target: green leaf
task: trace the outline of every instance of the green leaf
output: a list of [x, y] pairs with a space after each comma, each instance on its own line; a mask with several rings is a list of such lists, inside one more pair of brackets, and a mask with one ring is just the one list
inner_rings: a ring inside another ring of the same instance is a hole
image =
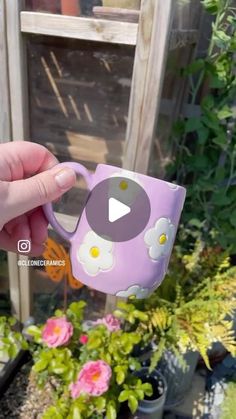
[[192, 117], [186, 121], [185, 128], [185, 133], [188, 133], [196, 131], [202, 128], [202, 123], [200, 118]]
[[227, 118], [232, 117], [233, 114], [232, 109], [231, 110], [228, 106], [224, 106], [222, 109], [217, 112], [217, 115], [220, 120], [226, 119]]
[[225, 191], [221, 191], [214, 193], [214, 194], [212, 198], [212, 203], [218, 206], [222, 206], [227, 205], [231, 203], [231, 199], [227, 196]]
[[207, 11], [213, 15], [217, 14], [218, 10], [219, 4], [218, 0], [202, 0], [202, 3], [204, 7]]
[[60, 317], [64, 316], [64, 312], [62, 310], [58, 309], [57, 309], [54, 314], [55, 314], [56, 317]]
[[97, 397], [95, 398], [94, 399], [94, 405], [95, 403], [97, 410], [98, 408], [98, 412], [99, 411], [105, 410], [104, 409], [106, 405], [106, 399], [103, 397]]
[[212, 110], [214, 106], [215, 103], [214, 100], [213, 96], [209, 94], [210, 95], [205, 96], [201, 102], [201, 106], [203, 110]]
[[109, 403], [108, 401], [106, 412], [106, 419], [115, 419], [117, 418], [117, 414], [114, 401], [110, 401]]
[[141, 389], [135, 389], [135, 394], [136, 394], [138, 399], [141, 400], [145, 399], [144, 398], [144, 391]]
[[212, 142], [217, 145], [223, 148], [224, 149], [227, 143], [227, 139], [226, 135], [220, 135], [212, 139]]
[[42, 333], [40, 328], [34, 325], [31, 326], [30, 326], [26, 329], [26, 333], [33, 337], [36, 344], [37, 343], [41, 343], [42, 341]]
[[72, 419], [80, 419], [82, 418], [78, 407], [76, 405], [72, 407]]
[[128, 400], [128, 405], [132, 413], [134, 414], [138, 407], [138, 401], [136, 397], [132, 394], [130, 394]]
[[34, 367], [33, 365], [33, 370], [36, 372], [40, 372], [46, 369], [48, 365], [48, 364], [47, 360], [42, 359], [35, 363]]
[[205, 144], [205, 143], [209, 136], [209, 131], [210, 133], [209, 129], [203, 126], [201, 127], [197, 130], [198, 140], [200, 145], [201, 143], [201, 145]]
[[123, 390], [120, 394], [118, 400], [120, 402], [126, 402], [124, 401], [128, 400], [130, 392], [128, 391], [130, 390]]
[[236, 210], [234, 210], [231, 215], [230, 218], [230, 222], [234, 228], [235, 226], [236, 228]]
[[231, 39], [231, 37], [225, 33], [225, 32], [221, 30], [217, 30], [213, 35], [213, 40], [218, 47], [224, 49], [230, 41]]
[[89, 339], [87, 346], [88, 349], [96, 349], [100, 347], [102, 343], [102, 340], [101, 339], [97, 337], [97, 338], [92, 337], [90, 338]]
[[118, 373], [117, 371], [116, 377], [116, 381], [118, 385], [120, 385], [124, 382], [125, 378], [125, 375], [123, 371], [119, 371]]
[[185, 70], [184, 68], [184, 75], [188, 75], [193, 74], [203, 69], [205, 65], [205, 61], [202, 59], [197, 59], [187, 66]]
[[142, 388], [146, 396], [151, 397], [153, 393], [153, 389], [151, 384], [149, 383], [143, 383], [142, 386]]

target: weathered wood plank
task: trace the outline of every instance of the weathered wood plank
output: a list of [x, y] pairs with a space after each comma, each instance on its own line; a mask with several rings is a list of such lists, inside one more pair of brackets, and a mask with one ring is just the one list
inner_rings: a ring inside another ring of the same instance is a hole
[[93, 13], [96, 18], [113, 20], [129, 22], [138, 23], [140, 13], [139, 10], [134, 10], [126, 9], [115, 7], [110, 7], [96, 6], [94, 7], [93, 8]]
[[10, 109], [9, 86], [8, 72], [7, 59], [7, 37], [6, 30], [5, 7], [5, 0], [0, 0], [0, 143], [2, 142], [9, 141], [11, 137], [10, 118]]
[[25, 140], [29, 137], [28, 124], [28, 108], [27, 85], [27, 75], [25, 51], [20, 30], [20, 17], [21, 1], [12, 0], [10, 1], [6, 1], [6, 11], [7, 33], [8, 61], [9, 78], [10, 88], [11, 113], [12, 129], [12, 140]]
[[104, 20], [100, 19], [68, 16], [44, 13], [26, 12], [21, 12], [21, 32], [30, 33], [55, 36], [78, 39], [111, 43], [131, 45], [136, 45], [138, 24], [134, 23]]
[[185, 46], [197, 43], [199, 35], [199, 31], [195, 29], [191, 30], [181, 30], [175, 29], [177, 30], [172, 30], [170, 34], [169, 46], [169, 50], [172, 50], [185, 47]]
[[[96, 144], [93, 139], [88, 137], [87, 142], [79, 141], [73, 145], [67, 145], [62, 143], [56, 142], [52, 143], [43, 141], [44, 142], [39, 141], [50, 150], [53, 154], [66, 157], [70, 159], [74, 159], [78, 161], [89, 162], [96, 164], [101, 163], [106, 163], [113, 164], [119, 166], [122, 164], [123, 148], [123, 142], [115, 142], [110, 144], [102, 140]], [[71, 135], [77, 136], [78, 139], [82, 137], [74, 133]], [[40, 131], [39, 133], [39, 139], [40, 137]]]
[[[27, 75], [26, 58], [24, 45], [20, 28], [20, 11], [22, 7], [22, 1], [14, 0], [6, 2], [7, 41], [8, 55], [9, 80], [10, 86], [11, 115], [12, 127], [12, 137], [13, 141], [22, 140], [26, 140], [29, 136], [28, 104]], [[19, 267], [18, 272], [19, 277], [18, 288], [15, 292], [16, 293], [15, 300], [20, 300], [20, 305], [17, 306], [18, 316], [22, 322], [30, 316], [30, 273], [28, 268]], [[9, 270], [10, 284], [11, 287], [16, 285], [13, 276], [16, 272], [14, 267], [10, 266]], [[16, 263], [17, 259], [11, 256], [10, 260], [10, 264]]]
[[124, 167], [136, 170], [143, 173], [147, 173], [152, 146], [157, 114], [159, 109], [166, 61], [172, 16], [173, 0], [167, 0], [164, 2], [161, 0], [143, 0], [141, 6], [141, 11], [137, 43], [134, 65], [129, 111], [127, 132], [126, 151], [124, 159]]
[[14, 253], [10, 252], [8, 252], [8, 261], [9, 277], [10, 295], [12, 314], [19, 320], [21, 320], [21, 306], [20, 293], [20, 289], [19, 282], [20, 282], [18, 265], [17, 264], [18, 260], [18, 256]]

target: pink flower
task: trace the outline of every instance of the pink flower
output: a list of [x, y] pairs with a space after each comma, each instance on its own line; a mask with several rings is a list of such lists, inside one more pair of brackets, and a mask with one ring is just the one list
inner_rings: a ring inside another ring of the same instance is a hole
[[120, 324], [120, 320], [116, 318], [116, 317], [111, 314], [107, 314], [106, 316], [102, 318], [95, 321], [94, 324], [104, 324], [110, 332], [112, 332], [120, 330], [121, 326]]
[[42, 334], [42, 338], [44, 342], [45, 343], [46, 343], [48, 347], [56, 347], [61, 346], [67, 344], [71, 337], [73, 333], [73, 325], [63, 317], [59, 318], [55, 317], [56, 318], [52, 318], [48, 319], [43, 329]]
[[84, 345], [88, 342], [88, 336], [86, 335], [81, 335], [79, 339], [79, 342]]
[[101, 360], [96, 361], [90, 361], [85, 364], [84, 365], [79, 374], [76, 382], [71, 384], [69, 388], [70, 389], [72, 398], [77, 398], [81, 393], [85, 393], [94, 396], [100, 396], [108, 390], [111, 377], [112, 373], [111, 367], [105, 362]]

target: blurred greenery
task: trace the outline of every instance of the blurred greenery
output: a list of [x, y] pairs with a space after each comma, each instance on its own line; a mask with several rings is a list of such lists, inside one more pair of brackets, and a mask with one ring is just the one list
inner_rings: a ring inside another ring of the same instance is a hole
[[221, 414], [221, 419], [236, 419], [235, 401], [236, 391], [236, 382], [229, 382], [227, 386], [223, 403], [222, 402], [221, 409], [222, 413]]
[[185, 242], [181, 242], [186, 249], [193, 241], [191, 230], [201, 230], [202, 239], [210, 245], [219, 244], [223, 249], [230, 248], [232, 253], [236, 253], [236, 159], [236, 62], [235, 58], [236, 50], [236, 21], [235, 12], [232, 0], [203, 0], [202, 4], [208, 12], [214, 16], [214, 20], [212, 24], [212, 33], [206, 57], [195, 60], [186, 68], [182, 69], [182, 77], [188, 77], [190, 89], [190, 104], [200, 104], [201, 113], [199, 117], [181, 118], [176, 122], [173, 128], [172, 139], [174, 161], [168, 166], [168, 177], [187, 187], [187, 196], [182, 218], [182, 223], [190, 232]]

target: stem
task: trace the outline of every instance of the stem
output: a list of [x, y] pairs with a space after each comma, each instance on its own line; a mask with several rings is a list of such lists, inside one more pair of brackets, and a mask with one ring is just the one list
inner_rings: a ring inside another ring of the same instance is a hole
[[[212, 28], [213, 28], [209, 46], [208, 47], [207, 53], [207, 57], [211, 58], [213, 52], [214, 44], [214, 34], [219, 28], [222, 16], [221, 18], [221, 15], [222, 11], [226, 12], [228, 5], [230, 0], [226, 0], [226, 2], [223, 8], [219, 10], [216, 16], [216, 18], [215, 23], [212, 24]], [[205, 72], [206, 71], [202, 70], [197, 81], [195, 88], [193, 91], [191, 102], [192, 106], [195, 103], [197, 94], [198, 94], [199, 90], [204, 79], [205, 73]]]
[[67, 278], [65, 275], [64, 284], [64, 296], [63, 305], [63, 309], [64, 313], [66, 312], [67, 308], [67, 293], [68, 283]]

